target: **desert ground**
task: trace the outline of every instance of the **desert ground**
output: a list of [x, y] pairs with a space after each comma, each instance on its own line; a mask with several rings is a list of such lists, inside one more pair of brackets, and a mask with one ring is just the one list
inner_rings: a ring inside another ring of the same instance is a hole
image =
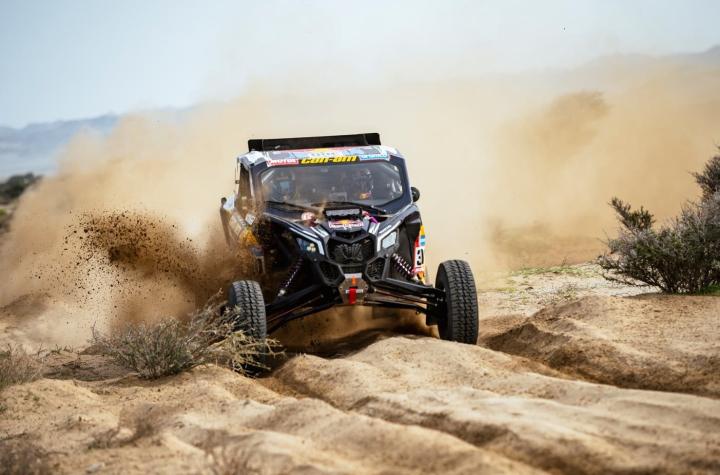
[[[653, 290], [606, 282], [592, 263], [480, 275], [478, 281], [481, 314], [479, 343], [475, 346], [439, 341], [415, 316], [331, 312], [300, 321], [275, 336], [288, 348], [267, 376], [252, 379], [213, 364], [154, 381], [143, 380], [95, 352], [91, 346], [51, 348], [43, 378], [8, 388], [0, 393], [0, 436], [6, 441], [27, 441], [45, 449], [51, 469], [58, 473], [346, 473], [350, 474], [433, 473], [719, 473], [720, 461], [720, 299], [712, 296], [665, 296]], [[24, 302], [0, 310], [3, 341], [13, 341], [38, 318]]]

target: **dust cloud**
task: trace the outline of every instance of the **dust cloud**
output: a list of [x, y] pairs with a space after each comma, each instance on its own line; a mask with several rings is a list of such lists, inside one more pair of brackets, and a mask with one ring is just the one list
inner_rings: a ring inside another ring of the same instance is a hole
[[[494, 196], [504, 198], [496, 209], [490, 210], [492, 246], [507, 265], [543, 265], [562, 261], [575, 262], [591, 257], [602, 248], [601, 238], [615, 230], [614, 218], [606, 204], [612, 196], [619, 196], [634, 204], [647, 206], [662, 221], [675, 214], [686, 200], [695, 199], [697, 191], [690, 172], [697, 170], [714, 154], [718, 136], [714, 126], [720, 118], [720, 90], [705, 86], [692, 75], [667, 73], [623, 93], [605, 94], [598, 91], [565, 94], [552, 100], [545, 106], [503, 125], [499, 130], [495, 144], [496, 157], [503, 157], [494, 162], [492, 189]], [[720, 83], [720, 71], [712, 71], [716, 84]]]
[[[602, 250], [601, 239], [615, 228], [607, 202], [614, 194], [652, 209], [662, 221], [696, 192], [689, 172], [698, 169], [715, 150], [720, 112], [720, 70], [700, 65], [678, 68], [669, 63], [639, 80], [634, 76], [623, 82], [623, 71], [612, 71], [613, 84], [594, 79], [583, 86], [586, 70], [388, 85], [383, 88], [335, 87], [329, 95], [257, 85], [233, 101], [207, 104], [177, 113], [128, 115], [106, 138], [82, 133], [62, 153], [60, 171], [24, 195], [0, 254], [0, 265], [6, 278], [0, 290], [0, 307], [31, 295], [44, 295], [73, 304], [81, 302], [94, 318], [146, 318], [186, 312], [232, 277], [236, 263], [226, 255], [217, 213], [221, 197], [233, 190], [234, 157], [245, 151], [247, 138], [294, 136], [379, 131], [385, 143], [396, 146], [406, 155], [412, 183], [421, 189], [421, 205], [429, 241], [431, 279], [438, 262], [451, 258], [468, 259], [477, 273], [502, 268], [587, 260]], [[90, 222], [94, 238], [81, 235]]]

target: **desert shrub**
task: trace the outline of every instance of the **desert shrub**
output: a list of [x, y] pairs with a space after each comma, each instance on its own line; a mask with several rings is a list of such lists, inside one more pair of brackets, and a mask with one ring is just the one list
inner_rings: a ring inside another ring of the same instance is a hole
[[3, 182], [0, 182], [0, 202], [9, 202], [17, 198], [29, 187], [39, 180], [40, 177], [31, 173], [21, 175], [13, 175]]
[[29, 382], [39, 378], [41, 376], [44, 366], [44, 359], [41, 353], [31, 354], [27, 353], [24, 348], [18, 345], [14, 346], [10, 345], [3, 350], [0, 350], [0, 391], [11, 385]]
[[620, 199], [614, 198], [610, 203], [617, 215], [621, 226], [617, 237], [608, 241], [608, 252], [599, 257], [598, 263], [606, 271], [605, 278], [631, 284], [645, 284], [655, 286], [668, 293], [701, 293], [720, 284], [720, 156], [715, 156], [706, 166], [703, 172], [693, 174], [703, 193], [700, 201], [687, 203], [679, 215], [656, 229], [653, 216], [645, 209], [634, 210]]
[[43, 475], [55, 473], [48, 460], [48, 454], [40, 447], [34, 443], [26, 439], [16, 437], [3, 440], [0, 441], [0, 475]]
[[176, 374], [193, 366], [198, 351], [203, 351], [205, 347], [197, 342], [194, 335], [190, 335], [181, 323], [174, 319], [164, 319], [158, 322], [150, 324], [127, 325], [108, 337], [93, 330], [93, 342], [99, 351], [110, 356], [120, 365], [138, 372], [143, 377], [152, 379], [167, 375]]
[[720, 156], [715, 156], [706, 164], [704, 169], [702, 172], [693, 174], [703, 193], [703, 200], [707, 200], [720, 191]]
[[263, 369], [262, 356], [275, 351], [276, 343], [270, 340], [264, 341], [256, 340], [239, 331], [234, 331], [229, 309], [221, 314], [219, 305], [209, 305], [190, 316], [188, 322], [181, 322], [173, 318], [165, 318], [153, 323], [143, 323], [125, 326], [108, 336], [93, 329], [92, 343], [98, 351], [111, 357], [121, 366], [135, 371], [142, 377], [150, 379], [176, 374], [196, 366], [209, 363], [223, 364], [243, 374], [249, 366]]

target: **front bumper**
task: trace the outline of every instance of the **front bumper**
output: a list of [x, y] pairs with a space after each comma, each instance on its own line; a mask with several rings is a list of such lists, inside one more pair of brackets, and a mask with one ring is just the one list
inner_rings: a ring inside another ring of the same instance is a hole
[[[339, 305], [364, 305], [382, 307], [409, 309], [426, 315], [428, 324], [433, 324], [435, 311], [444, 301], [444, 291], [425, 284], [390, 277], [391, 255], [389, 252], [378, 255], [363, 263], [352, 263], [352, 267], [339, 264], [318, 253], [306, 253], [302, 254], [303, 264], [311, 267], [314, 278], [312, 283], [297, 291], [278, 297], [265, 307], [268, 320], [268, 330], [273, 331], [290, 321]], [[346, 272], [359, 269], [361, 272]]]

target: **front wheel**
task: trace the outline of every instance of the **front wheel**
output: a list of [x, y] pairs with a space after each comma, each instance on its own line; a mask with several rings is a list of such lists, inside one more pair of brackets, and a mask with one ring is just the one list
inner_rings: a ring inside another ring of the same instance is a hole
[[466, 261], [458, 260], [450, 260], [440, 264], [438, 268], [435, 287], [445, 291], [445, 299], [438, 307], [437, 320], [440, 339], [476, 345], [478, 337], [478, 309], [477, 292], [471, 268]]
[[235, 281], [228, 287], [228, 304], [233, 320], [233, 331], [240, 331], [251, 340], [252, 349], [251, 356], [252, 362], [242, 366], [247, 374], [258, 374], [266, 367], [269, 356], [269, 349], [266, 344], [267, 334], [267, 325], [264, 301], [260, 285], [254, 281]]

